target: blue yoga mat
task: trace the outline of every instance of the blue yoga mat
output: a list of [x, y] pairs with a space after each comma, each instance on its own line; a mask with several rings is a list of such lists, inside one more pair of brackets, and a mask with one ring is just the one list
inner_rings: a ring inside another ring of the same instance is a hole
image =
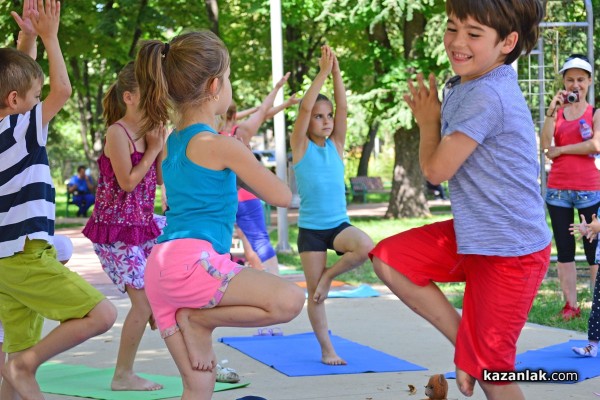
[[346, 290], [330, 290], [328, 294], [328, 298], [359, 298], [376, 297], [380, 296], [379, 292], [378, 292], [370, 286], [366, 284], [363, 284], [354, 289]]
[[[596, 377], [600, 375], [600, 358], [582, 357], [574, 353], [571, 349], [573, 347], [583, 347], [587, 345], [587, 340], [570, 340], [570, 341], [534, 350], [529, 350], [523, 353], [517, 355], [515, 365], [516, 371], [522, 371], [526, 370], [535, 371], [542, 370], [546, 372], [548, 377], [554, 372], [578, 372], [578, 379], [565, 381], [551, 380], [544, 382], [551, 383], [576, 383], [588, 379]], [[450, 372], [445, 374], [446, 378], [451, 379], [455, 379], [455, 372]]]
[[348, 340], [335, 335], [331, 335], [331, 340], [338, 354], [347, 361], [348, 365], [342, 366], [331, 366], [323, 364], [320, 360], [321, 356], [321, 351], [314, 332], [300, 334], [277, 336], [227, 337], [223, 337], [218, 340], [226, 344], [290, 377], [341, 374], [352, 374], [372, 372], [390, 372], [427, 370], [425, 368], [366, 346]]

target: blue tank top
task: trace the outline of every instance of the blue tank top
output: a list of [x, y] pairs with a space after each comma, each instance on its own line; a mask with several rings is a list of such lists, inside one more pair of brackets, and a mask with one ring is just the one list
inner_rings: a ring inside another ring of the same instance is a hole
[[298, 226], [302, 228], [321, 230], [334, 228], [345, 222], [349, 222], [346, 206], [344, 175], [344, 165], [333, 142], [327, 138], [324, 147], [320, 147], [311, 141], [309, 141], [305, 155], [294, 167], [298, 190], [300, 197], [300, 205]]
[[200, 166], [192, 162], [186, 155], [186, 150], [189, 142], [196, 134], [207, 131], [217, 134], [210, 126], [203, 124], [194, 124], [180, 131], [172, 131], [167, 140], [167, 157], [162, 164], [164, 182], [167, 194], [169, 209], [166, 213], [167, 225], [158, 239], [159, 243], [182, 238], [192, 238], [205, 240], [211, 243], [216, 251], [221, 254], [229, 253], [237, 208], [236, 174], [229, 169], [213, 170]]

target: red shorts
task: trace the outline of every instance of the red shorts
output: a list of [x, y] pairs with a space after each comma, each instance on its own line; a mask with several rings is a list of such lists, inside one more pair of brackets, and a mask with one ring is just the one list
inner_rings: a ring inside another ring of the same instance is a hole
[[457, 254], [457, 248], [453, 220], [448, 220], [409, 230], [383, 240], [374, 248], [370, 254], [409, 278], [415, 285], [424, 286], [431, 282], [466, 282], [462, 315], [456, 338], [455, 365], [480, 381], [483, 376], [483, 370], [496, 371], [513, 371], [516, 357], [516, 343], [549, 264], [550, 244], [543, 250], [524, 256], [510, 257]]

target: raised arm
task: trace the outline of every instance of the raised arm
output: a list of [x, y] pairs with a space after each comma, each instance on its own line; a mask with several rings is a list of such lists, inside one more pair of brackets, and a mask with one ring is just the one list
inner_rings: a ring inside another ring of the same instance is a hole
[[308, 140], [307, 132], [310, 121], [312, 111], [319, 93], [332, 69], [334, 56], [329, 46], [325, 45], [321, 47], [321, 57], [319, 61], [320, 70], [305, 94], [299, 108], [297, 118], [291, 136], [290, 141], [294, 163], [298, 162], [303, 156], [308, 145]]
[[67, 101], [71, 94], [72, 90], [66, 67], [57, 36], [60, 19], [60, 2], [55, 0], [46, 0], [45, 6], [42, 0], [37, 0], [37, 13], [31, 17], [32, 25], [44, 44], [48, 58], [49, 66], [50, 88], [48, 95], [44, 100], [44, 106], [42, 110], [42, 125], [47, 125], [52, 118], [57, 114]]
[[257, 133], [259, 128], [266, 119], [268, 112], [272, 109], [275, 98], [278, 92], [288, 80], [290, 74], [289, 72], [284, 75], [271, 91], [264, 99], [257, 109], [250, 117], [239, 124], [235, 134], [244, 144], [249, 145], [250, 139]]
[[37, 4], [36, 0], [24, 0], [22, 16], [12, 10], [11, 14], [20, 28], [17, 41], [17, 49], [27, 54], [35, 60], [37, 57], [37, 34], [31, 22], [31, 17], [37, 15]]
[[333, 61], [332, 74], [334, 90], [335, 107], [334, 128], [332, 133], [329, 138], [335, 143], [339, 154], [343, 159], [343, 153], [345, 144], [347, 125], [347, 101], [345, 89], [337, 57], [333, 53]]
[[274, 117], [274, 115], [287, 108], [297, 104], [302, 100], [297, 98], [296, 99], [296, 94], [294, 93], [285, 101], [279, 105], [273, 107], [269, 110], [265, 116], [265, 120], [268, 120]]

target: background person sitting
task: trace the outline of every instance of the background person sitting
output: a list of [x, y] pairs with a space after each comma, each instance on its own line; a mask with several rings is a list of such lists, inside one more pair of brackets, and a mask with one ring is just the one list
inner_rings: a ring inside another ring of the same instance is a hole
[[91, 175], [86, 173], [86, 166], [80, 165], [77, 170], [77, 174], [73, 176], [67, 185], [67, 190], [73, 194], [73, 203], [79, 207], [77, 214], [77, 216], [87, 217], [87, 211], [95, 202], [95, 191], [96, 185], [95, 181]]

